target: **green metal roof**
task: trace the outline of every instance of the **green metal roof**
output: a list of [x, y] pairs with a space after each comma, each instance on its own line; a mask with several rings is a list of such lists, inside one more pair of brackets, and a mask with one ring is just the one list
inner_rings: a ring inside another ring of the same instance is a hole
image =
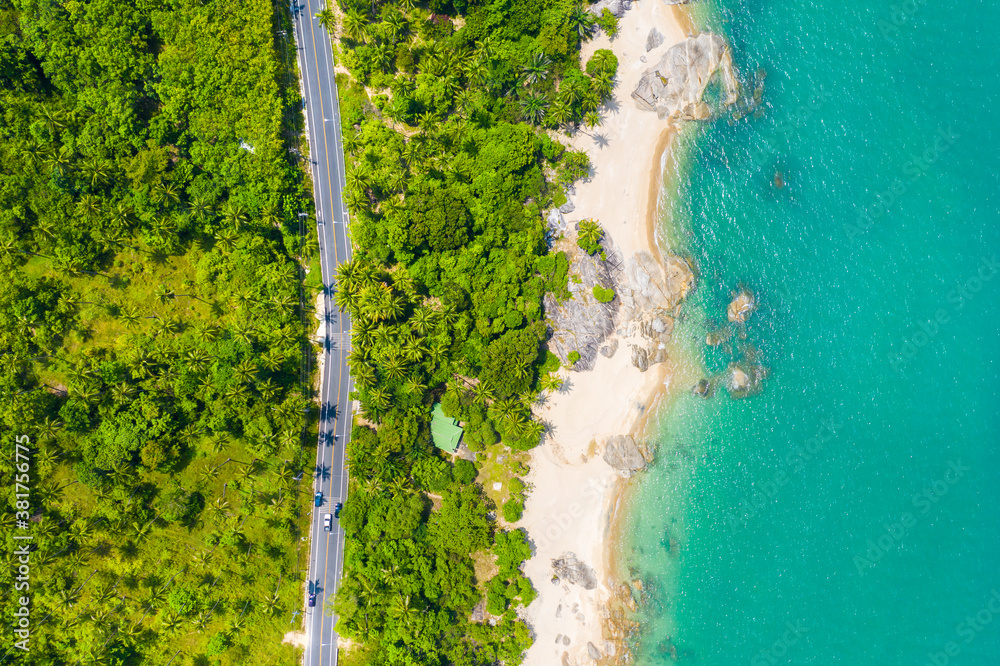
[[435, 446], [449, 453], [455, 453], [462, 435], [463, 430], [454, 419], [444, 415], [440, 403], [436, 403], [433, 408], [432, 412], [431, 431], [433, 441]]

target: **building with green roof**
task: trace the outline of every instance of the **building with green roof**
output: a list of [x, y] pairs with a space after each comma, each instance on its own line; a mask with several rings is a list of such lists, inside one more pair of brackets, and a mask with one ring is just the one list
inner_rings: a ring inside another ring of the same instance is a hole
[[433, 441], [435, 446], [451, 454], [455, 453], [461, 439], [463, 431], [455, 419], [446, 416], [443, 412], [440, 403], [436, 403], [432, 410], [431, 432]]

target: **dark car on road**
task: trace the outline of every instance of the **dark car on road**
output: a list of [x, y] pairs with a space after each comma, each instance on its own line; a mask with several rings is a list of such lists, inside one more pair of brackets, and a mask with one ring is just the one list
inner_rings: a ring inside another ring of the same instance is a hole
[[316, 599], [316, 594], [314, 593], [310, 593], [308, 599], [308, 606], [311, 607], [315, 607]]
[[314, 504], [316, 507], [320, 507], [322, 505], [323, 501], [323, 496], [322, 492], [317, 492], [314, 497]]
[[340, 513], [342, 509], [343, 505], [342, 503], [338, 502], [335, 507], [334, 512], [334, 517], [339, 518]]

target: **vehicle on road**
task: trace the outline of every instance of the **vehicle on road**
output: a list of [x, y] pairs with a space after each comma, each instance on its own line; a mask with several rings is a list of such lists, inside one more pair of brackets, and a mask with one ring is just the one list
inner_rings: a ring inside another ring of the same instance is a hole
[[342, 503], [338, 502], [335, 507], [334, 512], [334, 517], [339, 518], [340, 513], [343, 505]]
[[316, 599], [316, 594], [314, 593], [310, 593], [308, 599], [308, 606], [311, 607], [315, 607]]
[[332, 522], [333, 518], [331, 514], [327, 513], [324, 517], [324, 531], [330, 532], [332, 529]]
[[316, 507], [320, 507], [322, 505], [323, 501], [323, 496], [322, 492], [317, 492], [314, 497], [314, 504]]

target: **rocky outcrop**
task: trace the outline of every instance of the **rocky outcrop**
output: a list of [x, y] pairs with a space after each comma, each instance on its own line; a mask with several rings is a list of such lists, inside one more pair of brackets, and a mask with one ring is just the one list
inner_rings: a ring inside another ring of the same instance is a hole
[[625, 12], [631, 8], [631, 0], [600, 0], [588, 7], [588, 11], [596, 15], [601, 15], [602, 11], [606, 8], [617, 18], [622, 18]]
[[619, 346], [619, 342], [617, 338], [611, 338], [607, 343], [601, 346], [599, 353], [606, 358], [610, 358], [614, 356]]
[[598, 586], [595, 572], [591, 567], [578, 560], [574, 553], [568, 552], [559, 557], [552, 560], [552, 566], [554, 575], [563, 581], [580, 586], [587, 590], [593, 590]]
[[600, 303], [593, 293], [594, 284], [609, 289], [615, 289], [615, 280], [611, 273], [611, 266], [598, 255], [588, 255], [575, 245], [575, 235], [560, 246], [569, 256], [571, 264], [570, 277], [568, 285], [572, 298], [559, 301], [551, 294], [546, 294], [544, 304], [551, 332], [548, 347], [564, 364], [568, 364], [568, 355], [575, 350], [581, 357], [573, 366], [574, 371], [584, 371], [592, 369], [601, 345], [614, 329], [614, 323], [620, 300], [616, 298], [608, 303]]
[[604, 449], [603, 458], [607, 464], [623, 475], [627, 476], [634, 472], [642, 469], [654, 459], [655, 449], [653, 445], [646, 441], [637, 441], [630, 435], [617, 435], [604, 438]]
[[719, 110], [712, 110], [703, 100], [704, 91], [719, 73], [723, 88], [722, 105], [727, 106], [736, 102], [739, 97], [739, 87], [732, 62], [729, 46], [723, 37], [710, 33], [703, 33], [694, 37], [689, 37], [666, 51], [659, 63], [648, 69], [641, 78], [632, 95], [639, 108], [656, 112], [661, 119], [708, 119]]
[[622, 304], [622, 313], [619, 334], [629, 340], [632, 364], [644, 372], [651, 366], [667, 359], [666, 347], [671, 338], [679, 304], [694, 286], [694, 275], [686, 261], [682, 257], [667, 256], [663, 269], [649, 253], [641, 252], [633, 256], [625, 265], [618, 285], [618, 294]]

